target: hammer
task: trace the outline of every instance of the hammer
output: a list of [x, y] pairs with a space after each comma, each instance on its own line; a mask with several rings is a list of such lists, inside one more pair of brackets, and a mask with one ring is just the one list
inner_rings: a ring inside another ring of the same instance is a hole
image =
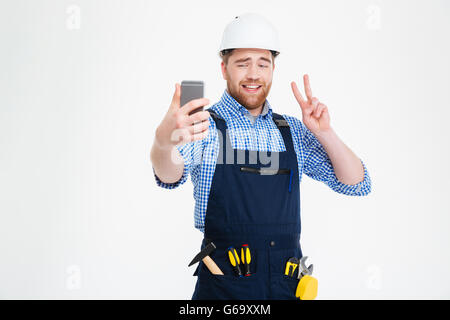
[[224, 275], [223, 273], [217, 265], [209, 256], [210, 253], [216, 249], [216, 247], [213, 242], [210, 242], [203, 250], [195, 256], [188, 266], [190, 266], [202, 260], [212, 274], [219, 275]]

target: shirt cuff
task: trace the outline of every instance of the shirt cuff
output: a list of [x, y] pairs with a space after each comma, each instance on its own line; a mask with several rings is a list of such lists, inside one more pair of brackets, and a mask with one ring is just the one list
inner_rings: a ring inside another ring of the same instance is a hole
[[334, 177], [333, 181], [330, 181], [329, 184], [330, 188], [339, 193], [351, 196], [364, 196], [368, 195], [371, 191], [371, 179], [369, 175], [368, 171], [363, 161], [360, 159], [362, 165], [364, 169], [364, 177], [362, 181], [356, 184], [352, 185], [345, 184], [339, 181], [333, 172]]
[[172, 189], [176, 188], [181, 185], [187, 180], [188, 174], [188, 170], [186, 166], [185, 165], [182, 176], [177, 182], [171, 183], [166, 183], [161, 181], [160, 179], [156, 174], [154, 168], [152, 168], [157, 185], [158, 186], [167, 189]]
[[160, 179], [156, 174], [154, 168], [152, 167], [153, 172], [157, 185], [158, 186], [167, 189], [172, 189], [176, 188], [186, 182], [187, 179], [189, 174], [189, 166], [183, 152], [181, 152], [180, 148], [177, 147], [183, 157], [184, 161], [184, 167], [183, 171], [182, 176], [178, 181], [171, 183], [166, 183], [160, 180]]

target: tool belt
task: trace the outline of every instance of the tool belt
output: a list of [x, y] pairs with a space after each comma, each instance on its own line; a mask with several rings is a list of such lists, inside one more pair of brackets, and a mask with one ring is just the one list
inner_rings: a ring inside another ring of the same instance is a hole
[[[214, 287], [214, 288], [231, 294], [235, 291], [241, 290], [249, 293], [249, 299], [252, 299], [252, 290], [258, 290], [258, 286], [272, 288], [272, 290], [285, 290], [287, 298], [314, 299], [317, 292], [317, 280], [308, 275], [302, 275], [301, 279], [297, 278], [298, 272], [294, 275], [286, 275], [286, 265], [291, 257], [303, 258], [299, 243], [299, 235], [253, 236], [222, 236], [211, 238], [203, 238], [201, 250], [213, 242], [215, 249], [208, 255], [224, 274], [218, 275], [213, 274], [201, 261], [194, 274], [199, 277], [200, 286]], [[266, 281], [267, 285], [260, 285]]]

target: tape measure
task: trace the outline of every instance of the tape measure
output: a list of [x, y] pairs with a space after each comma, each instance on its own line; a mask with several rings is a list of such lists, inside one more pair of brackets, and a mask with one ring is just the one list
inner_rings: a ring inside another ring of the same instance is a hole
[[316, 298], [318, 290], [318, 281], [317, 279], [313, 277], [308, 275], [303, 275], [305, 276], [302, 276], [297, 286], [296, 293], [296, 297], [301, 299], [299, 300], [313, 300]]

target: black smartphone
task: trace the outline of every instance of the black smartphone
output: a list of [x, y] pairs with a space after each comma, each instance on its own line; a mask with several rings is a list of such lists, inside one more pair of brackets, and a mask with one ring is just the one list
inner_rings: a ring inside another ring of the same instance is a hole
[[[196, 99], [203, 98], [204, 96], [204, 82], [202, 81], [184, 80], [181, 83], [181, 95], [180, 104], [181, 108], [183, 106], [190, 101]], [[203, 107], [198, 107], [200, 108], [195, 109], [188, 114], [191, 115], [195, 113], [203, 110]]]

